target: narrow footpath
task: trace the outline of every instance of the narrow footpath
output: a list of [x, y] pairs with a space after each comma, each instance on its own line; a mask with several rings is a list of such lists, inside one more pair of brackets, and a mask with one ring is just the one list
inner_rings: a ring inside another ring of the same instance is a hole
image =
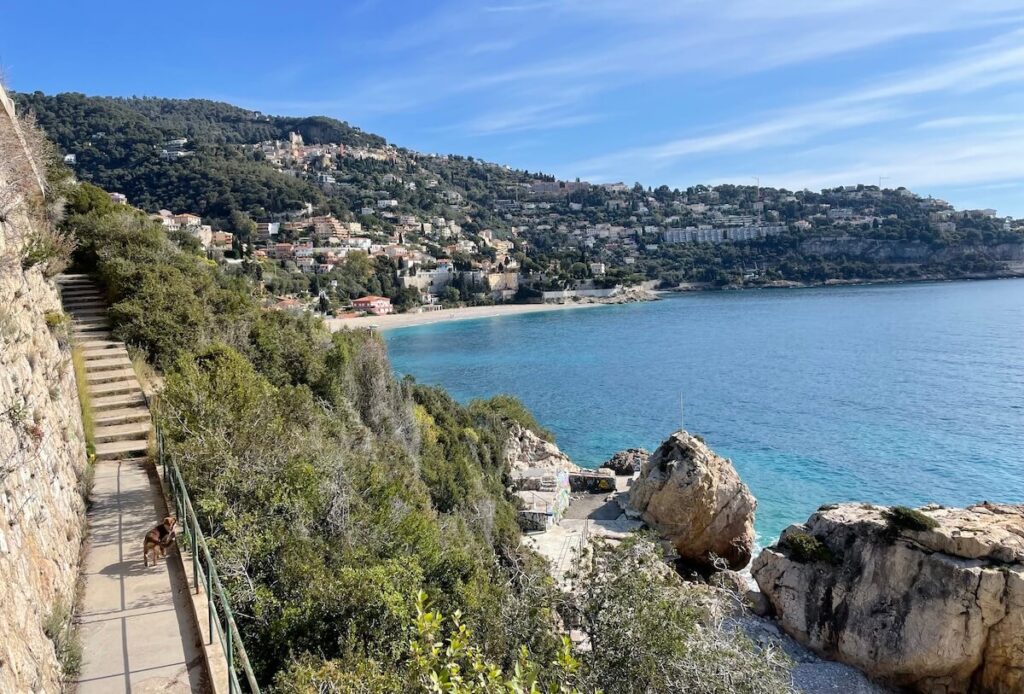
[[72, 318], [74, 344], [82, 350], [93, 414], [96, 461], [88, 514], [89, 538], [83, 565], [84, 587], [78, 621], [84, 658], [77, 683], [78, 694], [121, 692], [206, 692], [209, 686], [199, 633], [191, 607], [187, 578], [176, 549], [169, 549], [167, 557], [148, 567], [143, 567], [142, 546], [144, 535], [168, 513], [157, 473], [148, 456], [151, 416], [124, 343], [112, 339], [105, 301], [97, 286], [85, 275], [63, 275], [58, 280], [65, 310]]

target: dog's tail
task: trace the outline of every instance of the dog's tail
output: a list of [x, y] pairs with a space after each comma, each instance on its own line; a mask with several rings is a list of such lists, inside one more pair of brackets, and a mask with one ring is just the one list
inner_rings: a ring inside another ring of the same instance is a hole
[[148, 567], [148, 548], [147, 548], [144, 543], [143, 552], [144, 567]]

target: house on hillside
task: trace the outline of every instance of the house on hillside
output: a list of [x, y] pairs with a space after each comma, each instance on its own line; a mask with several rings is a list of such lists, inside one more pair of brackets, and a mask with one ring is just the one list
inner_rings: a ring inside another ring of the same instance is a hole
[[371, 295], [353, 300], [352, 305], [354, 309], [364, 311], [379, 316], [391, 314], [393, 311], [393, 307], [389, 298]]

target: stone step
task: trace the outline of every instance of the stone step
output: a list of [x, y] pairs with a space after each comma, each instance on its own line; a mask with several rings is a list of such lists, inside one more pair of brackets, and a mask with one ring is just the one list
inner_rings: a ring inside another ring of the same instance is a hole
[[59, 283], [79, 279], [91, 279], [91, 276], [86, 273], [62, 273], [56, 276], [56, 281]]
[[91, 397], [98, 397], [135, 392], [141, 392], [141, 388], [133, 376], [130, 380], [124, 380], [95, 384], [89, 384], [88, 391]]
[[124, 441], [148, 437], [151, 426], [150, 420], [145, 420], [120, 424], [108, 424], [101, 426], [95, 426], [94, 439], [96, 443], [104, 443], [116, 441]]
[[85, 290], [62, 294], [62, 301], [69, 304], [82, 303], [93, 303], [91, 302], [105, 303], [105, 297], [99, 291], [93, 290]]
[[130, 365], [126, 368], [116, 369], [106, 369], [94, 370], [91, 364], [87, 366], [86, 380], [91, 386], [97, 384], [116, 382], [131, 382], [136, 378], [134, 370]]
[[76, 340], [75, 344], [82, 349], [83, 356], [86, 360], [108, 358], [113, 355], [122, 353], [127, 354], [126, 346], [121, 341], [92, 339], [94, 340]]
[[87, 331], [72, 330], [72, 336], [75, 340], [75, 344], [80, 344], [87, 341], [96, 342], [115, 342], [114, 338], [109, 330], [103, 329]]
[[106, 330], [110, 328], [110, 321], [105, 318], [98, 319], [90, 318], [80, 319], [74, 316], [72, 319], [74, 329], [80, 332], [95, 330]]
[[87, 323], [91, 325], [95, 324], [98, 325], [102, 324], [102, 328], [110, 329], [111, 325], [106, 311], [89, 311], [85, 312], [71, 311], [70, 315], [73, 327], [77, 328], [81, 325]]
[[91, 302], [84, 304], [65, 304], [65, 311], [77, 315], [87, 315], [90, 313], [97, 313], [105, 317], [106, 313], [106, 304], [99, 301]]
[[123, 424], [138, 421], [144, 421], [149, 422], [151, 418], [148, 408], [144, 406], [135, 406], [110, 409], [94, 413], [93, 418], [94, 424], [99, 425], [110, 425]]
[[106, 306], [100, 303], [78, 306], [71, 306], [64, 304], [65, 312], [72, 314], [77, 318], [82, 318], [95, 315], [96, 317], [106, 318], [108, 314], [108, 310]]
[[62, 295], [61, 302], [67, 309], [72, 310], [78, 307], [83, 306], [97, 305], [106, 306], [106, 302], [104, 298], [98, 294], [91, 294], [73, 295], [74, 296]]
[[96, 297], [102, 300], [103, 294], [99, 288], [94, 285], [79, 285], [75, 286], [65, 286], [60, 289], [61, 299], [75, 299]]
[[114, 356], [98, 358], [87, 361], [86, 367], [88, 372], [99, 372], [113, 370], [119, 370], [125, 368], [132, 368], [132, 363], [126, 352], [122, 355], [118, 354]]
[[105, 413], [110, 411], [142, 406], [143, 407], [147, 406], [147, 402], [141, 390], [134, 392], [116, 395], [96, 397], [91, 397], [89, 402], [94, 413]]
[[143, 438], [101, 443], [97, 443], [95, 447], [96, 460], [115, 460], [120, 458], [133, 457], [141, 453], [147, 452], [149, 443], [147, 438]]
[[83, 340], [94, 340], [111, 341], [112, 335], [108, 330], [102, 329], [98, 329], [89, 331], [91, 330], [73, 332], [73, 336], [77, 342]]

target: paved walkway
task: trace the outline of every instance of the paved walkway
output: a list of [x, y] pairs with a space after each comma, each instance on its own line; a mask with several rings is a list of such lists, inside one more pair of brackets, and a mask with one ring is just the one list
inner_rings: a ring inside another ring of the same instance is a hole
[[83, 648], [83, 661], [76, 689], [81, 694], [120, 692], [208, 692], [205, 664], [190, 602], [188, 584], [176, 549], [171, 548], [167, 558], [148, 568], [142, 565], [142, 539], [168, 512], [154, 467], [147, 457], [150, 415], [123, 343], [111, 339], [104, 300], [94, 284], [84, 276], [66, 275], [59, 278], [64, 308], [72, 315], [75, 344], [83, 350], [95, 425], [96, 456], [94, 482], [88, 515], [89, 541], [83, 566], [84, 590], [79, 613], [79, 633]]

